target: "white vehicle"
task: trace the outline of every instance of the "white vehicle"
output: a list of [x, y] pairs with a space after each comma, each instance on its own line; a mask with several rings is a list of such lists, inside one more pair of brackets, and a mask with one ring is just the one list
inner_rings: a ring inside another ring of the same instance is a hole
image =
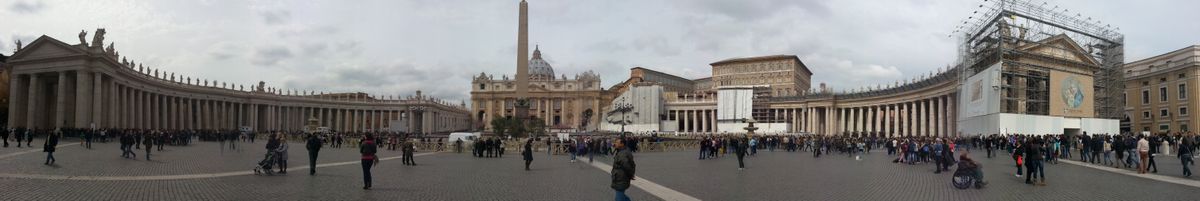
[[453, 143], [458, 140], [460, 139], [462, 140], [464, 144], [469, 144], [478, 139], [481, 137], [481, 133], [476, 132], [472, 133], [468, 132], [460, 132], [458, 133], [451, 133], [448, 137], [447, 142], [449, 143]]

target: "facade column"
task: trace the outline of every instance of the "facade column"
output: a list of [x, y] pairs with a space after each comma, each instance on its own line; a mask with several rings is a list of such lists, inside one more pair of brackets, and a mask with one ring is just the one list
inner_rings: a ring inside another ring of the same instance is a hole
[[74, 107], [72, 113], [74, 118], [64, 119], [70, 123], [65, 123], [67, 127], [86, 128], [92, 122], [90, 118], [91, 117], [92, 83], [92, 74], [83, 70], [76, 70], [75, 73], [74, 83], [75, 87], [71, 94], [72, 96]]
[[9, 110], [8, 115], [8, 127], [13, 128], [20, 127], [27, 124], [28, 119], [24, 119], [24, 112], [31, 107], [26, 105], [28, 91], [22, 91], [27, 89], [21, 85], [27, 83], [21, 78], [25, 75], [15, 74], [10, 74], [9, 88], [10, 100], [8, 106]]
[[56, 100], [55, 122], [53, 123], [54, 127], [52, 128], [61, 128], [65, 126], [66, 117], [66, 101], [67, 95], [66, 90], [67, 90], [66, 86], [68, 82], [66, 74], [68, 72], [62, 71], [58, 73], [58, 81], [56, 93], [57, 93]]
[[867, 106], [869, 107], [865, 107], [866, 118], [865, 118], [867, 122], [865, 130], [866, 130], [868, 135], [872, 135], [875, 134], [876, 130], [876, 124], [878, 123], [876, 115], [876, 111], [877, 107], [875, 106]]
[[41, 93], [41, 84], [39, 78], [37, 74], [30, 74], [30, 78], [27, 103], [29, 106], [26, 114], [27, 116], [26, 120], [27, 128], [33, 129], [34, 128], [39, 128], [38, 124], [41, 119], [42, 113], [37, 109], [42, 108], [45, 102], [40, 100]]
[[91, 97], [92, 99], [91, 106], [92, 110], [90, 111], [91, 116], [88, 123], [91, 126], [95, 126], [95, 128], [102, 128], [106, 126], [103, 121], [104, 107], [105, 102], [103, 98], [104, 93], [103, 92], [105, 88], [103, 84], [103, 80], [102, 73], [96, 72], [92, 74], [93, 78], [93, 82], [90, 88], [92, 93]]
[[957, 105], [958, 103], [956, 99], [958, 95], [952, 93], [947, 96], [948, 104], [947, 110], [948, 116], [947, 122], [948, 126], [948, 132], [950, 132], [950, 135], [957, 137], [961, 137], [958, 132], [957, 125], [957, 113], [958, 109]]
[[909, 113], [911, 110], [910, 108], [911, 102], [905, 102], [899, 104], [897, 113], [898, 113], [899, 122], [897, 132], [898, 136], [910, 136], [911, 132], [909, 129], [911, 122], [908, 118], [910, 117]]
[[887, 137], [891, 137], [892, 133], [890, 129], [892, 122], [891, 109], [892, 105], [888, 104], [886, 104], [881, 106], [882, 108], [882, 112], [883, 112], [881, 116], [882, 120], [881, 129], [882, 136]]
[[931, 111], [934, 116], [932, 124], [933, 129], [933, 135], [941, 137], [945, 137], [943, 130], [941, 122], [942, 118], [943, 118], [941, 106], [941, 97], [939, 96], [932, 99], [933, 108]]

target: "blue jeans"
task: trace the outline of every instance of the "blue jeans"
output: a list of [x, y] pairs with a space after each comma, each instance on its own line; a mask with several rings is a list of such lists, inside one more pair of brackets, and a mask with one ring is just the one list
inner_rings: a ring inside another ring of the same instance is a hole
[[631, 199], [625, 194], [624, 190], [616, 190], [615, 193], [615, 201], [631, 201]]
[[53, 152], [46, 152], [47, 154], [46, 164], [48, 164], [52, 163], [56, 161], [53, 155]]
[[367, 160], [365, 159], [360, 161], [362, 161], [362, 166], [364, 183], [365, 187], [371, 187], [372, 180], [371, 171], [372, 166], [374, 161], [372, 160]]
[[1190, 163], [1192, 159], [1192, 154], [1182, 154], [1178, 157], [1180, 157], [1182, 166], [1183, 166], [1183, 174], [1186, 176], [1190, 176], [1193, 174], [1192, 173], [1190, 169]]
[[1112, 163], [1111, 156], [1112, 152], [1110, 151], [1105, 151], [1103, 154], [1104, 159], [1103, 162], [1103, 163], [1107, 165], [1111, 165]]

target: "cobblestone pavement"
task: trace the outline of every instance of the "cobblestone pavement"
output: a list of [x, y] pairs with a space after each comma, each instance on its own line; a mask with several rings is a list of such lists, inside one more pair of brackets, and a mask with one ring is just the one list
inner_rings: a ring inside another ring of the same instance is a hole
[[1024, 178], [1015, 177], [1015, 165], [1006, 152], [988, 160], [983, 153], [971, 153], [972, 157], [983, 164], [986, 180], [991, 183], [985, 188], [960, 190], [950, 185], [951, 173], [934, 174], [934, 166], [927, 164], [909, 165], [890, 163], [896, 156], [887, 156], [886, 152], [878, 151], [867, 154], [860, 160], [841, 154], [823, 155], [819, 158], [813, 158], [811, 152], [778, 152], [761, 152], [744, 160], [747, 167], [744, 171], [738, 171], [736, 156], [730, 155], [716, 159], [697, 160], [698, 152], [643, 153], [637, 155], [638, 175], [703, 200], [1175, 200], [1199, 197], [1200, 193], [1196, 188], [1187, 186], [1128, 176], [1081, 166], [1062, 163], [1045, 165], [1048, 186], [1033, 186], [1024, 184]]
[[[263, 155], [263, 142], [238, 144], [239, 150], [220, 149], [218, 143], [202, 142], [189, 146], [167, 146], [163, 152], [152, 151], [151, 162], [143, 159], [144, 150], [138, 150], [139, 159], [120, 158], [116, 143], [95, 143], [92, 150], [77, 146], [62, 146], [56, 154], [58, 166], [42, 166], [45, 155], [39, 148], [0, 148], [0, 155], [17, 154], [0, 160], [0, 187], [5, 193], [3, 200], [612, 200], [608, 171], [591, 166], [584, 157], [581, 162], [569, 163], [567, 156], [536, 154], [532, 171], [523, 171], [521, 158], [512, 151], [503, 158], [477, 158], [455, 153], [427, 153], [416, 158], [419, 166], [402, 166], [399, 160], [386, 160], [373, 170], [375, 177], [372, 191], [361, 190], [361, 167], [357, 162], [357, 148], [324, 148], [318, 164], [345, 164], [319, 168], [316, 176], [307, 176], [307, 170], [296, 169], [283, 176], [238, 175], [192, 179], [163, 179], [128, 181], [109, 181], [42, 179], [16, 176], [27, 175], [46, 175], [84, 178], [97, 176], [130, 177], [211, 174], [249, 171]], [[985, 177], [991, 184], [985, 189], [957, 190], [949, 184], [951, 173], [933, 174], [933, 166], [928, 164], [908, 165], [890, 163], [893, 158], [879, 151], [864, 155], [860, 161], [839, 153], [813, 158], [809, 152], [762, 152], [755, 156], [746, 158], [747, 170], [738, 171], [736, 158], [731, 155], [716, 159], [697, 160], [694, 152], [636, 153], [639, 177], [701, 200], [1178, 200], [1200, 196], [1194, 187], [1141, 178], [1064, 163], [1046, 165], [1048, 186], [1030, 186], [1014, 176], [1012, 160], [1004, 152], [989, 160], [980, 153], [971, 154], [984, 165]], [[291, 168], [307, 167], [307, 156], [302, 144], [292, 143], [289, 155]], [[627, 193], [636, 200], [662, 200], [643, 189], [631, 188]], [[1179, 171], [1179, 162], [1159, 159], [1160, 173], [1170, 175], [1167, 171]], [[384, 150], [380, 155], [385, 158], [398, 156], [399, 152]], [[609, 157], [596, 157], [596, 163], [612, 164]]]
[[[218, 143], [202, 142], [191, 146], [179, 147], [166, 146], [164, 152], [153, 151], [151, 161], [145, 161], [138, 149], [139, 159], [120, 158], [116, 143], [95, 143], [91, 150], [76, 146], [65, 147], [56, 152], [57, 166], [42, 166], [45, 154], [39, 151], [0, 160], [0, 187], [5, 194], [0, 200], [612, 200], [613, 193], [609, 186], [610, 179], [607, 171], [597, 169], [585, 163], [569, 163], [558, 156], [538, 155], [534, 162], [532, 171], [523, 171], [523, 161], [511, 152], [505, 158], [474, 158], [465, 154], [439, 153], [416, 157], [417, 166], [403, 166], [400, 160], [385, 160], [373, 170], [374, 182], [372, 191], [362, 190], [361, 169], [356, 148], [322, 149], [318, 164], [354, 162], [350, 164], [319, 168], [316, 176], [307, 176], [307, 170], [293, 170], [282, 176], [266, 176], [244, 175], [197, 179], [170, 179], [143, 181], [90, 181], [13, 178], [3, 175], [53, 175], [130, 177], [191, 174], [208, 174], [251, 170], [253, 164], [262, 158], [263, 141], [253, 144], [239, 143], [240, 151], [220, 150]], [[291, 143], [289, 152], [290, 168], [307, 167], [307, 152], [300, 143]], [[654, 196], [637, 189], [631, 189], [627, 193], [636, 200], [658, 200]], [[380, 151], [383, 158], [399, 156], [399, 151]]]

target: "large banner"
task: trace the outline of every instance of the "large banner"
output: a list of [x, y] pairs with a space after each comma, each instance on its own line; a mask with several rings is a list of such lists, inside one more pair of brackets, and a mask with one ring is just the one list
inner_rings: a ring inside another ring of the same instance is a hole
[[960, 107], [958, 116], [960, 120], [973, 117], [997, 113], [1000, 111], [1000, 98], [996, 88], [999, 86], [1000, 72], [1000, 63], [997, 63], [988, 68], [967, 79], [967, 80], [960, 89], [959, 93]]
[[1053, 116], [1076, 117], [1084, 117], [1089, 118], [1094, 117], [1094, 110], [1093, 103], [1094, 99], [1093, 80], [1091, 76], [1077, 74], [1058, 71], [1050, 71], [1050, 98], [1049, 96], [1050, 108], [1049, 114]]
[[750, 119], [752, 118], [751, 113], [753, 101], [753, 87], [725, 87], [719, 89], [717, 96], [718, 100], [717, 105], [717, 115], [718, 121], [725, 120], [735, 120]]

